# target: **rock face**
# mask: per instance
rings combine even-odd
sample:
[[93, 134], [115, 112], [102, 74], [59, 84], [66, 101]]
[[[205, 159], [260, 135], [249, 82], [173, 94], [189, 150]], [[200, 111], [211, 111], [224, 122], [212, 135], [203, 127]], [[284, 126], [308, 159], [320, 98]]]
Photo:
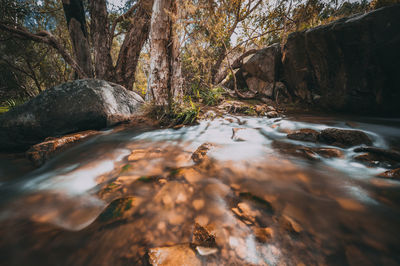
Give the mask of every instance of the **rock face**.
[[92, 129], [101, 129], [118, 123], [126, 120], [138, 113], [143, 101], [141, 97], [135, 93], [127, 90], [119, 85], [100, 80], [88, 79], [84, 79], [62, 84], [46, 90], [30, 101], [0, 116], [0, 151], [11, 150], [11, 151], [27, 149], [30, 146], [37, 143], [50, 136], [58, 136], [74, 132]]
[[265, 96], [272, 97], [274, 92], [275, 83], [279, 76], [279, 71], [281, 63], [281, 59], [280, 44], [275, 44], [268, 47], [260, 50], [245, 63], [243, 65], [241, 69], [243, 78], [244, 78], [248, 88], [253, 92], [257, 92]]
[[287, 101], [299, 101], [320, 109], [340, 111], [348, 111], [360, 113], [371, 113], [400, 114], [400, 106], [397, 102], [400, 96], [400, 35], [400, 5], [395, 5], [376, 10], [369, 13], [341, 19], [325, 25], [303, 31], [290, 34], [282, 49], [276, 44], [261, 50], [242, 66], [237, 73], [238, 89], [246, 87], [257, 92], [280, 102]]
[[400, 5], [384, 8], [362, 15], [342, 19], [329, 24], [289, 35], [287, 42], [283, 49], [283, 63], [285, 74], [284, 78], [290, 92], [302, 100], [315, 104], [319, 106], [336, 110], [348, 110], [366, 113], [380, 111], [385, 112], [400, 111], [400, 107], [397, 103], [400, 93], [399, 85], [400, 81], [400, 37]]
[[285, 85], [279, 81], [282, 75], [281, 48], [279, 43], [278, 43], [262, 49], [261, 49], [256, 53], [246, 62], [242, 66], [236, 74], [238, 88], [243, 89], [247, 88], [253, 92], [257, 92], [260, 97], [268, 97], [274, 99], [280, 94], [288, 95]]

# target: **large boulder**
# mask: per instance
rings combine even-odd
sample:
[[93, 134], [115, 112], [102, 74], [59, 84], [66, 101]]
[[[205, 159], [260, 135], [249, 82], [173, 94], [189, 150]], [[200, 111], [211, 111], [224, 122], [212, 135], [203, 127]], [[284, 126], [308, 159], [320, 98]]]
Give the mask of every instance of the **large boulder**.
[[256, 92], [263, 96], [272, 97], [274, 96], [274, 90], [276, 81], [279, 79], [279, 74], [281, 67], [281, 50], [279, 44], [275, 44], [268, 47], [261, 49], [254, 54], [247, 62], [245, 62], [237, 74], [242, 76], [238, 78], [244, 80], [240, 85], [245, 86], [251, 91]]
[[382, 8], [369, 13], [341, 19], [328, 24], [300, 32], [290, 34], [282, 52], [283, 58], [284, 80], [291, 94], [303, 101], [322, 108], [343, 111], [355, 111], [359, 113], [400, 113], [400, 106], [398, 102], [400, 95], [400, 4], [388, 7]]
[[24, 150], [48, 137], [64, 135], [69, 133], [93, 129], [99, 129], [111, 126], [126, 120], [138, 113], [143, 101], [139, 95], [122, 87], [122, 86], [101, 80], [89, 79], [71, 81], [46, 90], [30, 101], [0, 116], [0, 151], [9, 151]]

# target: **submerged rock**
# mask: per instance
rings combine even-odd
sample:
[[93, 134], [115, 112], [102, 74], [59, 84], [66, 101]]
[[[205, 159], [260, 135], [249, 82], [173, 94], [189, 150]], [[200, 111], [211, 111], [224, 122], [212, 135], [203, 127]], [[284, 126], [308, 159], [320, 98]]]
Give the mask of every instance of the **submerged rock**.
[[303, 141], [316, 142], [318, 139], [319, 132], [315, 130], [311, 129], [301, 129], [287, 135], [288, 138], [290, 139]]
[[41, 93], [36, 97], [23, 105], [19, 106], [0, 116], [0, 151], [11, 150], [24, 150], [50, 136], [58, 136], [74, 132], [92, 129], [99, 129], [114, 125], [131, 118], [138, 113], [143, 101], [139, 95], [126, 89], [119, 85], [100, 80], [90, 79], [83, 79], [62, 84], [48, 89]]
[[151, 248], [148, 253], [149, 258], [149, 262], [151, 265], [168, 266], [182, 265], [201, 266], [202, 264], [201, 260], [197, 257], [195, 252], [191, 249], [189, 245], [184, 244], [180, 245], [177, 245], [169, 247], [163, 247]]
[[59, 138], [48, 138], [43, 142], [35, 145], [30, 148], [26, 153], [26, 157], [33, 162], [34, 166], [40, 166], [52, 157], [70, 147], [74, 144], [95, 135], [97, 135], [101, 132], [96, 131], [88, 130], [90, 131], [85, 131], [77, 133], [70, 134]]
[[192, 244], [204, 247], [216, 247], [216, 245], [215, 236], [212, 234], [205, 228], [197, 223], [195, 223], [192, 239]]
[[213, 145], [209, 143], [203, 143], [202, 145], [198, 147], [194, 153], [193, 153], [191, 157], [193, 161], [197, 164], [201, 163], [202, 162], [207, 159], [207, 153], [211, 148]]
[[356, 130], [348, 130], [333, 128], [329, 128], [321, 131], [318, 137], [318, 140], [323, 143], [344, 148], [365, 144], [366, 145], [372, 145], [372, 141], [364, 132]]
[[342, 158], [344, 155], [342, 151], [338, 149], [334, 148], [307, 147], [290, 143], [279, 141], [274, 141], [272, 144], [272, 148], [276, 149], [282, 153], [306, 159], [313, 161], [320, 160], [319, 156], [326, 158]]
[[388, 168], [397, 167], [400, 163], [400, 153], [396, 151], [388, 150], [383, 149], [375, 147], [360, 147], [353, 150], [357, 152], [363, 153], [354, 157], [354, 160], [360, 162], [369, 166], [373, 166], [390, 167]]
[[400, 162], [400, 152], [393, 150], [386, 150], [381, 148], [373, 147], [360, 147], [353, 150], [356, 152], [367, 152], [382, 157], [380, 158], [385, 158], [388, 160], [394, 161], [396, 162]]

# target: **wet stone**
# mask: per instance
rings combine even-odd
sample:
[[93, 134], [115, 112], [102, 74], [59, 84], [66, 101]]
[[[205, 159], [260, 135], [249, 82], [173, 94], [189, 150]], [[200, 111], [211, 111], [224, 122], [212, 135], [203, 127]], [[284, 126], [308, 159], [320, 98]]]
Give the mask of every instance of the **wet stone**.
[[400, 168], [396, 168], [398, 169], [389, 170], [382, 173], [377, 176], [379, 177], [388, 179], [399, 180], [400, 182]]
[[275, 111], [270, 111], [266, 113], [266, 116], [269, 118], [276, 118], [280, 115]]
[[303, 141], [316, 142], [318, 139], [319, 132], [315, 130], [311, 129], [301, 129], [287, 135], [288, 138], [290, 139]]
[[199, 246], [208, 247], [216, 247], [216, 245], [215, 236], [209, 232], [206, 228], [202, 226], [197, 223], [195, 223], [193, 233], [192, 240], [192, 244]]
[[200, 266], [202, 265], [201, 260], [197, 257], [195, 252], [191, 249], [189, 245], [184, 244], [182, 245], [178, 245], [167, 247], [162, 247], [152, 248], [148, 251], [149, 263], [152, 265], [166, 266], [187, 265]]
[[214, 254], [218, 252], [218, 249], [216, 248], [212, 248], [206, 247], [198, 246], [197, 245], [196, 250], [201, 256], [208, 256]]
[[302, 228], [294, 219], [286, 215], [283, 215], [279, 220], [280, 225], [282, 229], [290, 233], [299, 233], [304, 230]]
[[203, 162], [207, 157], [207, 153], [211, 148], [213, 145], [209, 143], [205, 143], [203, 144], [197, 148], [197, 149], [192, 155], [192, 157], [191, 157], [194, 162], [198, 164], [199, 163]]
[[265, 243], [274, 238], [274, 232], [272, 228], [268, 227], [263, 228], [261, 227], [254, 227], [253, 230], [256, 240], [262, 243]]
[[52, 137], [46, 138], [44, 142], [35, 145], [30, 148], [26, 153], [27, 158], [32, 161], [33, 164], [38, 167], [42, 165], [51, 158], [57, 154], [71, 147], [75, 144], [83, 140], [101, 133], [98, 131], [89, 130], [87, 131], [80, 132], [67, 135], [57, 138]]
[[110, 203], [108, 207], [102, 212], [98, 218], [98, 221], [103, 222], [101, 223], [114, 221], [120, 219], [121, 219], [130, 215], [137, 201], [135, 197], [125, 197], [127, 198], [123, 198], [117, 199]]
[[333, 128], [329, 128], [321, 131], [318, 137], [319, 142], [325, 143], [331, 145], [346, 148], [350, 147], [364, 144], [365, 145], [372, 145], [372, 141], [364, 132], [356, 130], [348, 130]]
[[393, 150], [387, 150], [375, 147], [360, 147], [353, 150], [356, 152], [360, 153], [364, 153], [360, 155], [355, 157], [355, 160], [366, 163], [368, 165], [372, 166], [379, 165], [384, 167], [386, 166], [390, 167], [392, 166], [397, 167], [397, 165], [400, 165], [400, 152]]
[[323, 157], [328, 158], [340, 158], [344, 157], [344, 153], [341, 150], [333, 148], [313, 148], [312, 151]]

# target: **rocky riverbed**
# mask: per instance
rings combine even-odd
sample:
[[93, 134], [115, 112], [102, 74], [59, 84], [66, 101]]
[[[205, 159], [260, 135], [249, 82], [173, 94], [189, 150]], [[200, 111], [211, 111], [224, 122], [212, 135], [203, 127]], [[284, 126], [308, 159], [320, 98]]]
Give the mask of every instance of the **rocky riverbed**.
[[[40, 168], [34, 168], [21, 155], [1, 155], [0, 160], [0, 265], [28, 265], [32, 264], [59, 265], [246, 265], [399, 265], [400, 241], [398, 237], [400, 225], [400, 185], [399, 176], [400, 120], [302, 115], [283, 117], [225, 115], [201, 121], [198, 125], [171, 129], [128, 128], [100, 131], [39, 163]], [[50, 139], [51, 145], [60, 143]]]

